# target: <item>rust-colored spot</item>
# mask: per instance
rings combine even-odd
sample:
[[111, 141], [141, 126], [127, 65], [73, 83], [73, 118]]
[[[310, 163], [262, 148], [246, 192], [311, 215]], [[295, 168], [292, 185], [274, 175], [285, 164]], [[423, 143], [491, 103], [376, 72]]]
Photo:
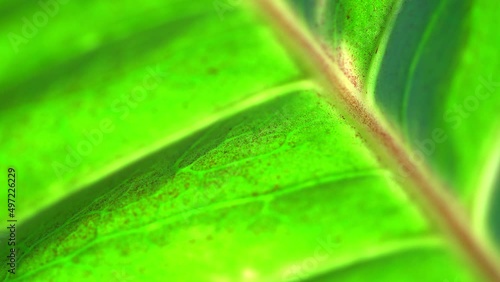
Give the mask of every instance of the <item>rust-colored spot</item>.
[[209, 67], [211, 68], [208, 68], [208, 72], [210, 75], [214, 75], [218, 74], [219, 71], [217, 71], [219, 70], [213, 67]]

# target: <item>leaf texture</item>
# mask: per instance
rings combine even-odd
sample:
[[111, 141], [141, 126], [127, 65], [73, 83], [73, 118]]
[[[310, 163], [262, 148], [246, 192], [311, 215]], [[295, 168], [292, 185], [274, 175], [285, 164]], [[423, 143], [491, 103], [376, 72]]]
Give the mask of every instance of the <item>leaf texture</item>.
[[[243, 3], [205, 0], [187, 3], [176, 1], [125, 2], [117, 6], [96, 1], [59, 3], [57, 12], [25, 42], [15, 45], [10, 38], [13, 31], [23, 35], [21, 17], [41, 11], [38, 3], [25, 3], [15, 7], [5, 1], [0, 8], [12, 11], [0, 25], [10, 39], [0, 44], [1, 54], [8, 54], [1, 68], [1, 117], [0, 136], [11, 136], [1, 139], [0, 158], [14, 165], [19, 174], [19, 201], [18, 263], [16, 276], [3, 272], [4, 281], [164, 281], [252, 281], [355, 281], [371, 279], [378, 281], [481, 281], [476, 269], [463, 258], [446, 235], [403, 188], [394, 171], [387, 169], [356, 127], [326, 98], [327, 92], [274, 34], [272, 27]], [[318, 7], [295, 1], [315, 31], [334, 47], [331, 54], [355, 87], [362, 90], [408, 131], [410, 139], [440, 123], [413, 111], [404, 111], [402, 106], [388, 107], [384, 100], [396, 92], [378, 90], [390, 69], [388, 60], [405, 57], [391, 52], [404, 40], [390, 41], [405, 24], [400, 22], [414, 4], [386, 2], [320, 1]], [[401, 78], [401, 86], [409, 80], [414, 84], [405, 95], [409, 105], [426, 106], [424, 99], [448, 92], [441, 85], [415, 103], [417, 87], [429, 79], [452, 81], [445, 86], [452, 89], [471, 85], [465, 73], [468, 55], [476, 46], [447, 40], [457, 48], [448, 54], [455, 67], [444, 64], [447, 77], [416, 78], [440, 43], [432, 47], [433, 37], [443, 33], [430, 29], [428, 45], [421, 45], [420, 57], [408, 64], [418, 66]], [[496, 122], [470, 117], [458, 132], [449, 133], [454, 153], [435, 152], [430, 161], [444, 171], [453, 154], [460, 154], [475, 169], [480, 156], [466, 153], [464, 136], [476, 120], [494, 134]], [[478, 0], [479, 5], [459, 6], [464, 15], [471, 6], [470, 26], [446, 17], [442, 27], [437, 6], [452, 9], [452, 1], [420, 7], [437, 20], [435, 26], [444, 28], [450, 21], [462, 27], [447, 35], [452, 38], [478, 26], [472, 24], [490, 1]], [[461, 175], [452, 181], [465, 181], [457, 193], [470, 202], [475, 175]], [[462, 97], [457, 89], [434, 104], [437, 112]], [[375, 92], [369, 92], [374, 63], [379, 63]], [[381, 43], [386, 45], [383, 57], [373, 59]], [[494, 102], [490, 110], [481, 111], [483, 118], [493, 116]], [[477, 137], [487, 153], [491, 142]], [[490, 215], [497, 205], [482, 212]]]

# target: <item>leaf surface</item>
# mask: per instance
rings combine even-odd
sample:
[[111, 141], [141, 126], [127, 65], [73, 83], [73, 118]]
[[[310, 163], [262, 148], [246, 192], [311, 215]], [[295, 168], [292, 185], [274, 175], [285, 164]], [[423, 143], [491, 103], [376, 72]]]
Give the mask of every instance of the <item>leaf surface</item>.
[[[496, 54], [500, 42], [495, 28], [500, 22], [494, 11], [500, 7], [497, 1], [482, 0], [468, 1], [393, 1], [391, 11], [387, 17], [373, 20], [373, 13], [361, 4], [352, 13], [359, 13], [358, 19], [350, 30], [336, 16], [321, 24], [330, 28], [333, 32], [320, 35], [324, 41], [331, 41], [328, 48], [336, 51], [340, 45], [357, 46], [361, 51], [351, 47], [357, 66], [366, 61], [372, 62], [366, 73], [359, 66], [356, 75], [368, 74], [361, 83], [366, 86], [367, 98], [378, 106], [384, 114], [404, 135], [412, 147], [412, 157], [418, 161], [426, 161], [455, 191], [467, 209], [478, 232], [486, 233], [491, 222], [498, 222], [495, 211], [499, 202], [494, 200], [495, 187], [494, 176], [498, 170], [500, 156], [498, 152], [500, 132], [500, 122], [495, 111], [500, 107], [499, 88], [500, 60]], [[324, 4], [320, 3], [315, 6], [326, 19], [333, 9], [323, 11]], [[349, 6], [351, 1], [324, 1], [339, 7]], [[366, 34], [356, 30], [354, 26], [370, 26]], [[500, 242], [498, 235], [489, 234], [495, 241]], [[377, 1], [366, 5], [381, 5], [382, 1]], [[376, 41], [370, 34], [379, 34]], [[341, 38], [341, 43], [335, 42], [335, 38]]]
[[[16, 128], [16, 138], [2, 139], [1, 158], [13, 163], [19, 172], [19, 215], [18, 275], [4, 277], [9, 281], [115, 281], [164, 280], [166, 276], [175, 281], [273, 281], [324, 280], [357, 281], [361, 279], [420, 281], [478, 281], [476, 272], [456, 251], [446, 236], [395, 180], [395, 173], [385, 168], [355, 127], [325, 98], [327, 94], [275, 36], [270, 26], [244, 6], [206, 0], [193, 3], [147, 1], [119, 7], [115, 17], [105, 13], [106, 5], [95, 1], [83, 3], [69, 2], [20, 50], [25, 56], [20, 67], [0, 80], [2, 87], [16, 94], [2, 112], [1, 136], [7, 136], [12, 128]], [[372, 38], [379, 38], [392, 4], [383, 4], [383, 12], [375, 16], [379, 23], [370, 33], [370, 41], [355, 35], [367, 22], [339, 34], [357, 48], [355, 70], [367, 77]], [[80, 25], [74, 17], [84, 7], [88, 10], [84, 17], [97, 19], [88, 25]], [[13, 15], [31, 14], [37, 11], [36, 5], [25, 4], [15, 9]], [[11, 16], [1, 27], [7, 31], [16, 29], [16, 16]], [[9, 56], [5, 69], [12, 68], [20, 60]], [[55, 55], [43, 49], [51, 50], [60, 45], [68, 46]], [[2, 52], [10, 52], [12, 47], [2, 45]], [[8, 95], [2, 94], [2, 105], [6, 105]], [[369, 8], [359, 5], [358, 15]], [[78, 38], [67, 43], [78, 32]]]

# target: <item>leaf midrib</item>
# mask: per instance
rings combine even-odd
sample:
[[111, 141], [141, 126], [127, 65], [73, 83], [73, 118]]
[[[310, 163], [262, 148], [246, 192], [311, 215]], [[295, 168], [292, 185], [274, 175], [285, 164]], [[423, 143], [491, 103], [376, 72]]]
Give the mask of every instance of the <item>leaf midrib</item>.
[[486, 278], [493, 281], [500, 281], [500, 271], [493, 256], [470, 230], [454, 198], [437, 179], [424, 164], [415, 162], [410, 156], [408, 148], [404, 147], [402, 141], [396, 133], [391, 131], [387, 123], [380, 114], [376, 116], [373, 109], [366, 106], [362, 101], [358, 99], [357, 90], [345, 82], [347, 79], [319, 45], [305, 29], [294, 21], [292, 12], [280, 1], [274, 1], [256, 0], [256, 4], [260, 11], [266, 15], [280, 36], [289, 38], [288, 47], [296, 52], [302, 60], [308, 59], [310, 70], [316, 74], [331, 96], [330, 99], [339, 110], [347, 115], [351, 120], [352, 126], [356, 128], [370, 141], [367, 145], [375, 152], [381, 155], [383, 163], [396, 173], [402, 171], [405, 181], [399, 180], [402, 187], [406, 188], [408, 194], [417, 195], [419, 200], [420, 210], [433, 219], [452, 238], [471, 264]]

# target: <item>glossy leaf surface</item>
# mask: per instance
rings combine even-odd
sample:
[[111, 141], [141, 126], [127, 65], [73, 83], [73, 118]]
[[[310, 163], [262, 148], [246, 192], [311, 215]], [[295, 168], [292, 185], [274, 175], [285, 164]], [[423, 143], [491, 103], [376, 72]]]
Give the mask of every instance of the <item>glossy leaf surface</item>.
[[[19, 45], [4, 41], [0, 47], [7, 56], [0, 81], [2, 88], [1, 137], [1, 157], [18, 170], [19, 193], [18, 274], [5, 276], [6, 281], [162, 281], [167, 277], [174, 281], [362, 281], [368, 278], [380, 281], [478, 281], [478, 274], [456, 251], [450, 241], [396, 181], [393, 172], [384, 167], [360, 134], [329, 101], [327, 94], [277, 38], [269, 24], [240, 2], [207, 1], [188, 3], [177, 1], [123, 3], [110, 14], [111, 6], [95, 1], [60, 4], [57, 11], [28, 41]], [[373, 6], [346, 1], [344, 6], [328, 16], [336, 19], [347, 12], [357, 22], [354, 27], [347, 24], [335, 32], [335, 41], [357, 46], [353, 53], [342, 49], [340, 53], [353, 59], [343, 70], [348, 74], [357, 73], [358, 88], [367, 85], [375, 42], [382, 39], [387, 19], [394, 10], [394, 4], [382, 2]], [[30, 17], [42, 8], [36, 4], [25, 4], [15, 8], [5, 5], [12, 13], [0, 26], [7, 33], [23, 34], [23, 15]], [[374, 7], [377, 12], [370, 19], [378, 24], [369, 25], [362, 15]], [[360, 36], [360, 30], [370, 28], [369, 37]], [[96, 19], [86, 25], [78, 24], [88, 18]]]

